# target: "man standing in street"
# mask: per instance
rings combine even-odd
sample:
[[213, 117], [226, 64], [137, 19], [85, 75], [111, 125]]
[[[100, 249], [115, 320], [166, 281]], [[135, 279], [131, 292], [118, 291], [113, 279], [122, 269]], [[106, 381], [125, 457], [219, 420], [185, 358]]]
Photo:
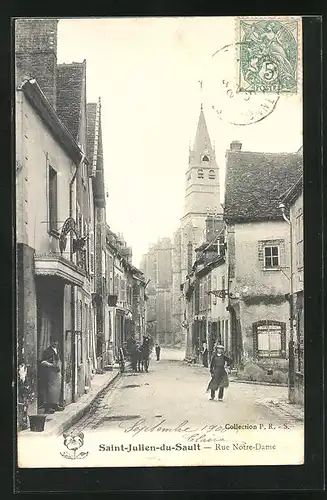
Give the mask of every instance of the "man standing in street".
[[160, 359], [160, 354], [161, 348], [159, 344], [157, 343], [156, 342], [155, 349], [157, 360], [158, 362]]
[[215, 396], [215, 393], [218, 389], [218, 401], [223, 401], [224, 389], [229, 386], [229, 382], [227, 373], [225, 369], [225, 363], [229, 366], [232, 364], [232, 360], [224, 354], [224, 345], [217, 344], [215, 347], [213, 355], [211, 360], [210, 367], [211, 379], [207, 388], [207, 392], [210, 390], [211, 393], [210, 400], [214, 400]]

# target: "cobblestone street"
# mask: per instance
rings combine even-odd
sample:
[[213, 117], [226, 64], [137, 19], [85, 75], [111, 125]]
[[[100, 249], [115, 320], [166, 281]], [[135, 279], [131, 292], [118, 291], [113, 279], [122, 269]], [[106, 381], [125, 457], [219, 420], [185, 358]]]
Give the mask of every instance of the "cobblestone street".
[[264, 403], [268, 400], [287, 399], [287, 389], [282, 387], [270, 387], [259, 385], [231, 382], [225, 393], [224, 402], [209, 401], [209, 395], [205, 391], [210, 378], [209, 373], [196, 366], [188, 365], [182, 362], [183, 354], [177, 350], [163, 350], [163, 356], [159, 362], [151, 358], [149, 373], [125, 373], [114, 382], [95, 402], [90, 410], [73, 428], [82, 430], [104, 428], [114, 430], [123, 420], [134, 422], [140, 419], [162, 419], [178, 421], [186, 420], [198, 424], [204, 422], [212, 424], [261, 424], [279, 426], [286, 424], [290, 427], [297, 425], [297, 421], [286, 414], [269, 411], [268, 405]]
[[[210, 378], [209, 371], [203, 367], [185, 364], [183, 351], [163, 349], [161, 359], [158, 363], [152, 356], [148, 373], [133, 373], [129, 371], [117, 377], [94, 401], [85, 415], [65, 432], [69, 435], [75, 434], [81, 454], [84, 460], [74, 460], [74, 448], [69, 448], [65, 440], [66, 434], [45, 439], [32, 433], [19, 442], [22, 463], [28, 461], [31, 466], [41, 463], [45, 466], [62, 467], [114, 467], [206, 465], [252, 465], [303, 464], [304, 431], [301, 410], [287, 403], [287, 388], [283, 387], [239, 383], [231, 378], [223, 402], [210, 401], [206, 388]], [[36, 459], [32, 460], [30, 451], [32, 445]]]

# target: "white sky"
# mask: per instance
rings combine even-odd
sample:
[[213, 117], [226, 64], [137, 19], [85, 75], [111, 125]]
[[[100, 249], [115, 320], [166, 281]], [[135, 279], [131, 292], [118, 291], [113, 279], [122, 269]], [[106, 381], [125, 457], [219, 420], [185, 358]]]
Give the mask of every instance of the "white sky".
[[[198, 80], [203, 79], [204, 68], [211, 56], [220, 48], [235, 41], [235, 18], [207, 18], [119, 18], [61, 19], [58, 26], [58, 63], [87, 60], [87, 102], [95, 102], [100, 95], [102, 102], [102, 114], [106, 187], [109, 193], [107, 200], [107, 222], [115, 232], [121, 232], [129, 245], [133, 247], [133, 263], [138, 266], [142, 254], [146, 252], [149, 244], [156, 241], [158, 237], [169, 236], [178, 228], [183, 209], [185, 174], [187, 168], [189, 142], [193, 143], [200, 109], [201, 96]], [[242, 142], [244, 150], [265, 151], [296, 151], [302, 144], [302, 109], [300, 96], [281, 97], [274, 112], [258, 124], [240, 127], [222, 122], [216, 116], [203, 92], [204, 111], [211, 139], [215, 143], [217, 160], [223, 185], [225, 170], [225, 152], [232, 140], [236, 139]]]

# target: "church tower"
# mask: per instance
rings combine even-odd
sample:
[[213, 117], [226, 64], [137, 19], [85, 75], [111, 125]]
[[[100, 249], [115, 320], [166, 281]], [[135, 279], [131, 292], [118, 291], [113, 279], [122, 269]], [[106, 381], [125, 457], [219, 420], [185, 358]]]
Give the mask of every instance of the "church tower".
[[202, 103], [194, 143], [189, 152], [189, 161], [186, 173], [186, 180], [184, 212], [181, 222], [181, 281], [183, 282], [186, 276], [190, 270], [195, 258], [195, 248], [205, 241], [205, 229], [206, 225], [205, 221], [208, 215], [222, 215], [222, 208], [220, 204], [220, 192], [219, 169], [216, 160], [214, 148], [212, 146], [203, 110]]

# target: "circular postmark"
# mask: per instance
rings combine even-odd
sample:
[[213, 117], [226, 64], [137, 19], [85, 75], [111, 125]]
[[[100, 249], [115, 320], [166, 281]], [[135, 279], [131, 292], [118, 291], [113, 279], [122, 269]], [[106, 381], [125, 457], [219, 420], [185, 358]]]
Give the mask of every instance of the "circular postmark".
[[[238, 68], [240, 61], [240, 44], [232, 44], [224, 47], [215, 52], [207, 69], [203, 89], [209, 104], [219, 119], [234, 125], [242, 126], [254, 124], [264, 119], [272, 113], [276, 107], [279, 97], [278, 91], [266, 93], [263, 88], [260, 93], [256, 92], [241, 90], [238, 74]], [[279, 88], [277, 84], [276, 89]]]

